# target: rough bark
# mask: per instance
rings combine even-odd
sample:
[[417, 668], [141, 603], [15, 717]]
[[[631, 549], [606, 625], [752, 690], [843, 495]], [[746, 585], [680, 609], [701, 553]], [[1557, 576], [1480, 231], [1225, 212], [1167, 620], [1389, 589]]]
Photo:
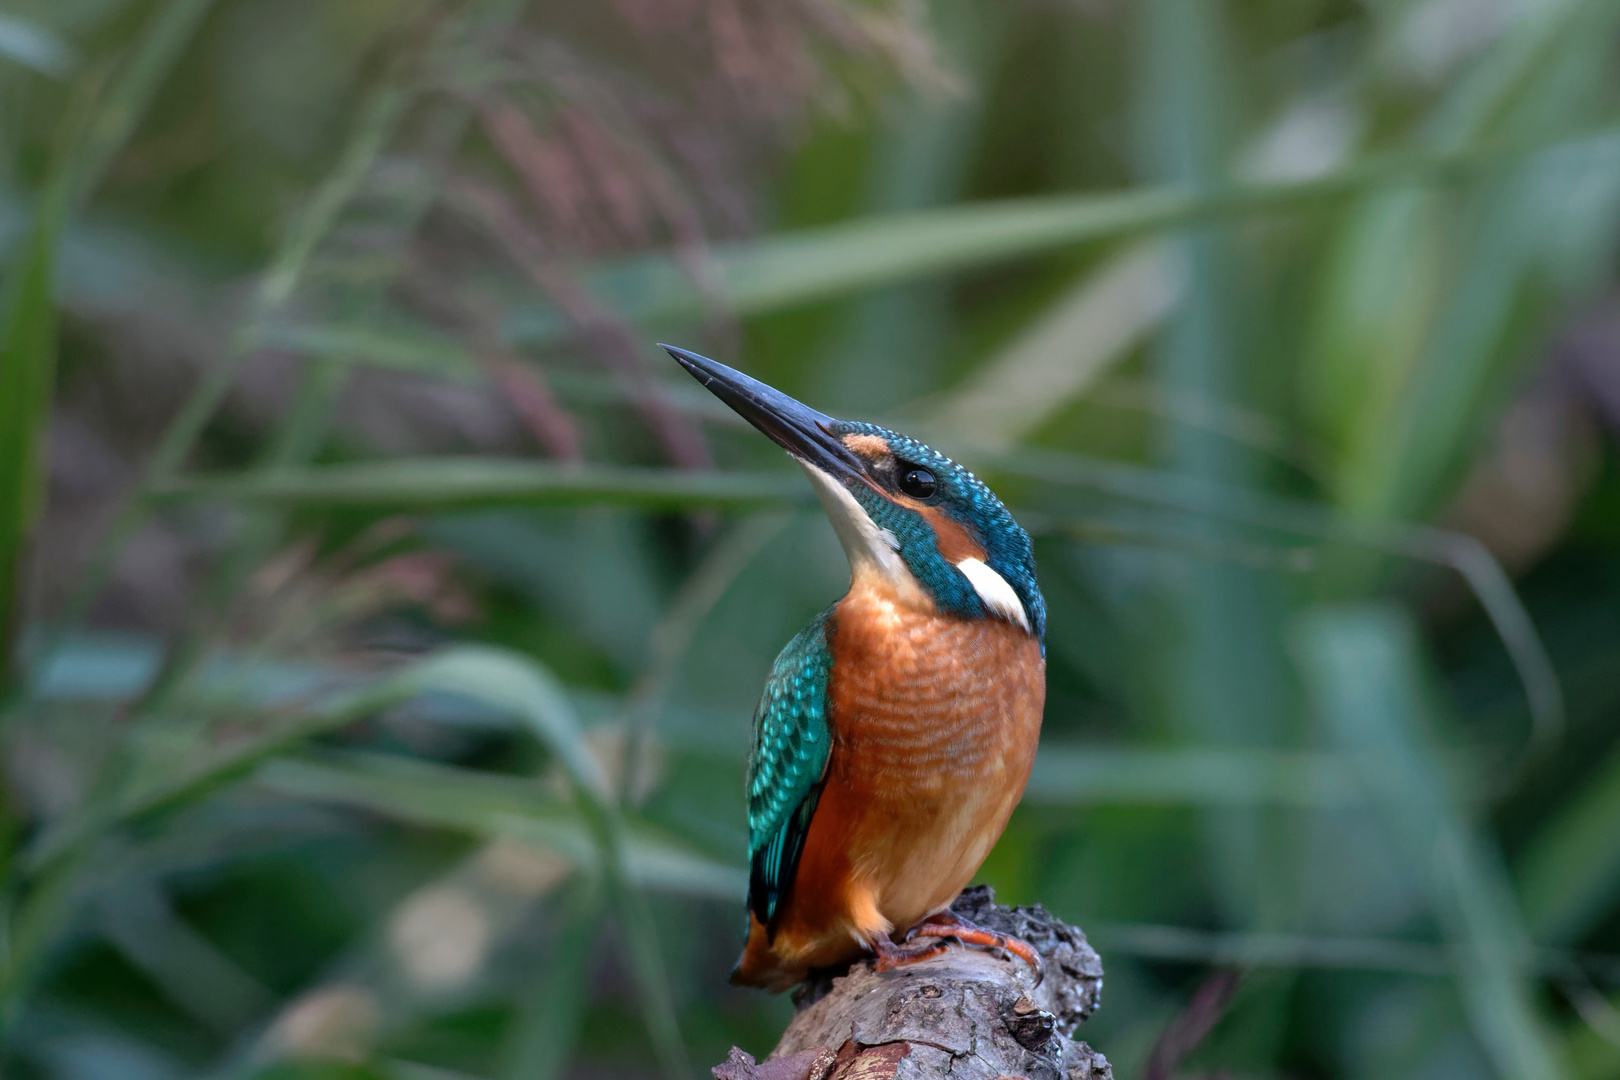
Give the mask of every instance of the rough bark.
[[1113, 1080], [1105, 1057], [1072, 1037], [1074, 1029], [1098, 1007], [1103, 975], [1101, 961], [1079, 930], [1054, 918], [1040, 906], [1011, 908], [996, 904], [988, 886], [965, 891], [952, 908], [961, 917], [1029, 942], [1044, 958], [1047, 975], [1038, 987], [1032, 969], [1021, 960], [976, 949], [952, 948], [940, 957], [884, 973], [876, 973], [870, 960], [856, 964], [845, 973], [815, 976], [795, 992], [796, 1015], [767, 1061], [759, 1062], [735, 1047], [728, 1061], [712, 1070], [715, 1080], [993, 1080]]

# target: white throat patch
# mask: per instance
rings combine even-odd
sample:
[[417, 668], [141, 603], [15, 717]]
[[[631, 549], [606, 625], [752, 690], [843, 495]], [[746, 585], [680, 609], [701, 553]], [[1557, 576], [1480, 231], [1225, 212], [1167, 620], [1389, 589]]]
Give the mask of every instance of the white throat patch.
[[1020, 626], [1027, 632], [1033, 632], [1023, 604], [1009, 583], [995, 570], [979, 559], [969, 558], [956, 563], [957, 567], [969, 581], [987, 608], [993, 613]]
[[802, 460], [796, 459], [810, 479], [850, 563], [852, 574], [857, 576], [863, 571], [874, 571], [899, 586], [911, 589], [920, 587], [898, 553], [899, 543], [891, 532], [878, 526], [859, 503], [842, 484], [830, 475]]

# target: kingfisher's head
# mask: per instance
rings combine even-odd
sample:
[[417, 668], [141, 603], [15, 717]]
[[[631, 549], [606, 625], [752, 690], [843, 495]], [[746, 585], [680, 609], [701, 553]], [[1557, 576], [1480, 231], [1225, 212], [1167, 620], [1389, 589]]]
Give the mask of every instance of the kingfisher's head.
[[878, 573], [899, 590], [920, 589], [941, 611], [965, 618], [999, 618], [1014, 623], [1044, 642], [1045, 605], [1037, 586], [1031, 540], [999, 500], [974, 474], [921, 442], [872, 424], [838, 420], [820, 413], [762, 383], [721, 364], [667, 344], [663, 347], [710, 391], [792, 455], [808, 474], [850, 561], [853, 577]]

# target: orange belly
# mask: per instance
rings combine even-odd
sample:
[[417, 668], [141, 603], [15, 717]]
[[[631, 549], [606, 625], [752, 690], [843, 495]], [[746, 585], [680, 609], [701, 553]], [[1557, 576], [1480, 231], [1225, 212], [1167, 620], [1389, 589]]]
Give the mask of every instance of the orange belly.
[[1037, 745], [1044, 701], [1044, 664], [1038, 643], [1023, 630], [999, 619], [965, 620], [945, 617], [858, 582], [836, 611], [829, 633], [833, 662], [827, 710], [834, 741], [822, 794], [811, 824], [795, 879], [778, 911], [774, 936], [754, 919], [737, 977], [740, 982], [780, 989], [799, 981], [809, 968], [846, 963], [859, 957], [873, 934], [902, 934], [928, 915], [946, 908], [971, 879], [1000, 835], [1025, 788]]

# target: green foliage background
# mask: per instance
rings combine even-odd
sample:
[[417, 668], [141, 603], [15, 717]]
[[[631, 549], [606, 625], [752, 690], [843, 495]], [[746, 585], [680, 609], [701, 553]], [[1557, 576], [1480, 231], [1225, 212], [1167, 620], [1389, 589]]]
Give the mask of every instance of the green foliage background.
[[698, 1076], [733, 1043], [766, 1052], [791, 1006], [724, 983], [740, 939], [745, 829], [741, 782], [751, 709], [773, 652], [842, 588], [843, 560], [805, 485], [780, 454], [677, 372], [651, 343], [665, 338], [733, 363], [830, 413], [890, 423], [973, 465], [1033, 532], [1050, 616], [1048, 717], [1030, 794], [982, 873], [1005, 901], [1042, 903], [1089, 930], [1108, 967], [1105, 1007], [1082, 1034], [1132, 1077], [1210, 969], [1244, 972], [1233, 1002], [1181, 1074], [1363, 1078], [1620, 1077], [1620, 347], [1608, 300], [1620, 223], [1620, 5], [1609, 0], [916, 0], [579, 0], [10, 0], [0, 12], [0, 602], [9, 642], [0, 725], [0, 1067], [7, 1076], [81, 1078]]

